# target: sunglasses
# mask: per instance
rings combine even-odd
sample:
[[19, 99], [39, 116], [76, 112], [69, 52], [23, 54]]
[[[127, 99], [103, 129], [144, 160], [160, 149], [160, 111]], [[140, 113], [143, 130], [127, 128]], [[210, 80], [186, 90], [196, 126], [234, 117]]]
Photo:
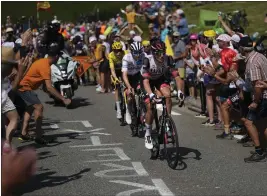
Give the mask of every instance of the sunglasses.
[[153, 51], [153, 54], [158, 55], [164, 54], [166, 52], [162, 50], [158, 50], [160, 51]]
[[142, 51], [132, 51], [132, 54], [135, 56], [141, 55], [142, 53]]
[[114, 51], [113, 49], [114, 53], [118, 53], [122, 52], [122, 49], [114, 49]]

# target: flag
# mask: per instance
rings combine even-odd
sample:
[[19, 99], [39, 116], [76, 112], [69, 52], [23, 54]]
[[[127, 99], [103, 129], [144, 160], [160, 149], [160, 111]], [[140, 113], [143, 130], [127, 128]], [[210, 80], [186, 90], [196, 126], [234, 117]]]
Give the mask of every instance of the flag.
[[42, 11], [43, 9], [43, 11], [51, 9], [49, 8], [51, 7], [49, 2], [48, 1], [44, 1], [42, 2], [37, 2], [37, 11]]

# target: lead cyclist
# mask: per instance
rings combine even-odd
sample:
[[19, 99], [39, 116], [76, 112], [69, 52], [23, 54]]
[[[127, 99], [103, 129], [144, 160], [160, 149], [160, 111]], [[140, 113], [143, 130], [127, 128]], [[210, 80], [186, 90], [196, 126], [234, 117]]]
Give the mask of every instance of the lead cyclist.
[[146, 130], [145, 137], [145, 147], [148, 149], [153, 149], [153, 144], [151, 136], [151, 132], [153, 120], [153, 116], [151, 106], [151, 100], [155, 99], [156, 95], [154, 93], [156, 89], [157, 96], [162, 96], [166, 97], [166, 101], [167, 111], [169, 115], [171, 114], [172, 102], [171, 98], [171, 94], [170, 83], [171, 77], [178, 78], [178, 72], [170, 67], [173, 65], [173, 60], [171, 56], [165, 55], [166, 51], [165, 44], [160, 40], [155, 40], [151, 42], [151, 49], [152, 55], [144, 59], [144, 64], [141, 71], [143, 80], [142, 85], [148, 96], [145, 101], [147, 110], [145, 121]]

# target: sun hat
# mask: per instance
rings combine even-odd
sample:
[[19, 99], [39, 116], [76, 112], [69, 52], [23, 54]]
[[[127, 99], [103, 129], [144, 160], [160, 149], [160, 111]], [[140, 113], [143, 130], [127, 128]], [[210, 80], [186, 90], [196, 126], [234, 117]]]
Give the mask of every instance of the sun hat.
[[231, 37], [227, 34], [223, 34], [219, 35], [219, 37], [215, 40], [220, 40], [226, 42], [230, 42], [231, 41]]
[[18, 64], [18, 63], [15, 59], [15, 53], [12, 47], [2, 46], [1, 49], [1, 63], [6, 64]]
[[206, 30], [208, 31], [204, 31], [204, 36], [210, 38], [211, 37], [215, 37], [216, 36], [216, 32], [213, 30]]
[[6, 33], [13, 32], [13, 28], [9, 27], [6, 29]]

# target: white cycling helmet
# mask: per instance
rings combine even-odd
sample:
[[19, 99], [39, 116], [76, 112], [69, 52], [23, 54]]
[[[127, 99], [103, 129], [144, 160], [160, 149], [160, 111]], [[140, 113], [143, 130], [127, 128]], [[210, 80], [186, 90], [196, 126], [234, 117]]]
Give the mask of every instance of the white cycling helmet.
[[130, 46], [131, 53], [132, 52], [139, 52], [143, 50], [143, 46], [142, 46], [141, 42], [133, 42]]

